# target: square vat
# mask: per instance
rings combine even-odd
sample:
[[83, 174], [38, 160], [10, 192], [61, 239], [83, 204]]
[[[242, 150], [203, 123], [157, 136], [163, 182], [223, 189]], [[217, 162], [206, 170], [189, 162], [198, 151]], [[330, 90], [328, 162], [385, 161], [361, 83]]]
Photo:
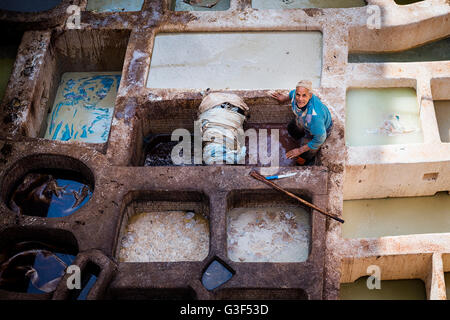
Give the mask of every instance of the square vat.
[[436, 41], [407, 50], [398, 52], [380, 53], [349, 53], [348, 58], [348, 63], [373, 63], [406, 62], [419, 62], [442, 61], [450, 60], [450, 37]]
[[423, 141], [423, 133], [421, 128], [419, 108], [416, 92], [413, 88], [355, 88], [347, 90], [346, 112], [345, 141], [348, 146], [384, 145], [422, 143]]
[[258, 9], [286, 9], [309, 8], [339, 8], [362, 7], [368, 4], [363, 0], [252, 0], [252, 7]]
[[41, 12], [50, 10], [54, 8], [60, 4], [63, 0], [38, 0], [40, 1], [32, 0], [19, 0], [21, 1], [13, 0], [2, 0], [0, 3], [0, 10], [4, 10], [22, 12]]
[[439, 101], [435, 100], [434, 103], [436, 117], [438, 125], [441, 142], [446, 143], [450, 143], [450, 100], [441, 100]]
[[342, 227], [342, 236], [345, 238], [376, 238], [386, 236], [391, 236], [415, 234], [438, 233], [450, 233], [450, 195], [444, 191], [433, 196], [428, 197], [393, 198], [383, 199], [357, 200], [350, 200], [344, 201], [343, 212], [343, 219], [347, 222]]
[[306, 262], [310, 253], [312, 224], [310, 211], [287, 199], [282, 195], [264, 191], [257, 192], [235, 191], [227, 199], [227, 247], [228, 257], [234, 262]]
[[[188, 3], [183, 0], [173, 0], [171, 4], [171, 10], [176, 11], [227, 11], [230, 7], [230, 0], [222, 0], [214, 1], [208, 0], [198, 3], [203, 5], [192, 5]], [[194, 2], [196, 1], [191, 1]]]
[[141, 10], [144, 2], [144, 0], [88, 0], [87, 9], [88, 11], [92, 11], [101, 13], [106, 12], [120, 12], [139, 11]]
[[[301, 79], [312, 80], [314, 88], [320, 86], [320, 81], [322, 65], [322, 33], [317, 31], [300, 31], [298, 32], [235, 32], [213, 33], [170, 33], [157, 35], [155, 39], [147, 84], [147, 88], [206, 89], [251, 89], [292, 88]], [[181, 45], [184, 50], [179, 50]]]
[[172, 193], [158, 192], [151, 192], [143, 194], [137, 194], [133, 201], [126, 206], [117, 248], [117, 256], [120, 262], [167, 262], [190, 261], [203, 261], [209, 253], [209, 201], [205, 195], [195, 192], [185, 192], [181, 191]]
[[[48, 139], [64, 141], [94, 143], [105, 143], [108, 139], [117, 93], [120, 83], [123, 64], [129, 36], [129, 31], [102, 31], [96, 30], [76, 31], [65, 31], [53, 41], [51, 53], [47, 56], [44, 75], [41, 80], [43, 88], [36, 91], [41, 92], [41, 101], [46, 103], [47, 113], [43, 114], [39, 131], [39, 136]], [[40, 121], [41, 113], [32, 120]]]
[[[194, 123], [198, 118], [198, 107], [201, 103], [201, 99], [179, 99], [179, 100], [156, 102], [145, 105], [146, 113], [143, 117], [142, 126], [143, 137], [137, 140], [137, 149], [136, 162], [132, 165], [157, 166], [173, 166], [171, 155], [173, 148], [180, 143], [184, 143], [185, 137], [171, 141], [171, 134], [178, 129], [185, 129], [190, 133], [191, 157], [194, 158]], [[291, 137], [288, 133], [287, 128], [288, 124], [294, 116], [290, 108], [276, 104], [264, 104], [258, 99], [246, 102], [249, 108], [249, 114], [243, 126], [246, 150], [245, 165], [263, 166], [271, 166], [290, 167], [296, 165], [295, 161], [286, 158], [286, 153], [290, 150], [298, 147], [300, 142]], [[272, 141], [279, 141], [278, 153], [272, 153]], [[259, 112], [263, 107], [266, 112]], [[193, 165], [193, 159], [189, 165]]]
[[47, 128], [45, 132], [44, 138], [53, 140], [68, 141], [78, 141], [92, 143], [103, 143], [108, 140], [109, 132], [114, 110], [115, 101], [121, 78], [121, 72], [67, 72], [62, 75], [61, 79], [53, 106], [47, 118]]
[[367, 283], [368, 277], [362, 277], [352, 283], [342, 283], [340, 286], [340, 300], [426, 300], [426, 291], [424, 282], [418, 279], [398, 280], [381, 280], [381, 289], [375, 289], [369, 290]]

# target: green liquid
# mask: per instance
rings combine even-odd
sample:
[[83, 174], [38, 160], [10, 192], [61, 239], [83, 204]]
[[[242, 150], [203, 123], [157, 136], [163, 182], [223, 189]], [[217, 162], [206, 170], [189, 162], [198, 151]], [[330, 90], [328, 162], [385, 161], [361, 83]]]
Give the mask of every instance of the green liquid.
[[450, 141], [450, 100], [446, 100], [444, 101], [434, 101], [435, 110], [440, 136], [441, 141], [445, 143], [449, 143]]
[[139, 11], [141, 10], [144, 0], [88, 0], [87, 11], [108, 12], [120, 12]]
[[340, 287], [340, 300], [426, 300], [426, 292], [424, 282], [418, 279], [408, 280], [389, 280], [381, 281], [381, 289], [377, 289], [369, 290], [367, 286], [367, 281], [368, 277], [361, 277], [353, 283], [343, 283]]
[[364, 54], [349, 54], [348, 61], [351, 63], [370, 63], [393, 62], [416, 62], [441, 61], [450, 60], [450, 38], [440, 40], [421, 46], [400, 52], [388, 53]]
[[345, 238], [376, 238], [386, 236], [433, 233], [446, 233], [450, 232], [450, 194], [443, 192], [431, 197], [392, 198], [384, 199], [360, 200], [354, 200], [344, 201], [343, 214], [343, 218], [346, 222], [342, 227], [342, 236]]
[[17, 51], [17, 46], [2, 46], [0, 49], [0, 102], [3, 98], [14, 64]]
[[348, 146], [386, 145], [393, 144], [399, 144], [422, 143], [423, 139], [419, 115], [419, 107], [415, 90], [411, 88], [384, 88], [380, 89], [349, 89], [347, 93], [345, 141]]
[[186, 3], [182, 0], [177, 0], [173, 1], [172, 6], [174, 11], [224, 11], [229, 9], [230, 7], [230, 0], [221, 0], [211, 8], [206, 7], [194, 6], [191, 5]]

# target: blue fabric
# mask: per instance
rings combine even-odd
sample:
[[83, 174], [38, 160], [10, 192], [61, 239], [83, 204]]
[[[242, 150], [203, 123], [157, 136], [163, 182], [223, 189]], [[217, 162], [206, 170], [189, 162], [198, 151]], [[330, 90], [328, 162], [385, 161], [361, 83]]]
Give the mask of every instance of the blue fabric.
[[308, 144], [309, 148], [316, 150], [324, 143], [332, 127], [332, 122], [331, 115], [328, 109], [321, 101], [318, 97], [313, 94], [306, 106], [302, 108], [298, 108], [295, 98], [295, 90], [293, 90], [288, 94], [291, 101], [292, 109], [297, 118], [297, 125], [305, 130], [306, 133], [312, 136], [312, 140]]

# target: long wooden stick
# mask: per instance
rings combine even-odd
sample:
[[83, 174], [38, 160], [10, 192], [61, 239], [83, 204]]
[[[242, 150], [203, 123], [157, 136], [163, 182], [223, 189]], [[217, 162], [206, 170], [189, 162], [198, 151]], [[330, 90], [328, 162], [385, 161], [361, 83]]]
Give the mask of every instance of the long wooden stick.
[[314, 209], [323, 214], [339, 222], [344, 223], [344, 220], [343, 220], [336, 216], [332, 214], [326, 212], [313, 204], [309, 203], [308, 201], [304, 200], [292, 193], [284, 189], [273, 182], [266, 179], [266, 178], [255, 171], [252, 171], [250, 174], [252, 177], [270, 186], [279, 191], [284, 193], [289, 196]]

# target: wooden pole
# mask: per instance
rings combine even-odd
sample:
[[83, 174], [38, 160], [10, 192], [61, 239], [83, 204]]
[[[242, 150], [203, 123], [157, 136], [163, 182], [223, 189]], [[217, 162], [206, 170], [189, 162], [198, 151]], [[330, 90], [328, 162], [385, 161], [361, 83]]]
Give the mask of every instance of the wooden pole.
[[313, 204], [309, 203], [308, 201], [304, 200], [292, 193], [284, 189], [273, 182], [266, 179], [266, 178], [255, 171], [252, 171], [249, 175], [256, 179], [291, 197], [299, 201], [305, 205], [310, 207], [319, 212], [341, 223], [345, 223], [343, 222], [345, 221], [336, 216], [332, 214], [326, 212]]

